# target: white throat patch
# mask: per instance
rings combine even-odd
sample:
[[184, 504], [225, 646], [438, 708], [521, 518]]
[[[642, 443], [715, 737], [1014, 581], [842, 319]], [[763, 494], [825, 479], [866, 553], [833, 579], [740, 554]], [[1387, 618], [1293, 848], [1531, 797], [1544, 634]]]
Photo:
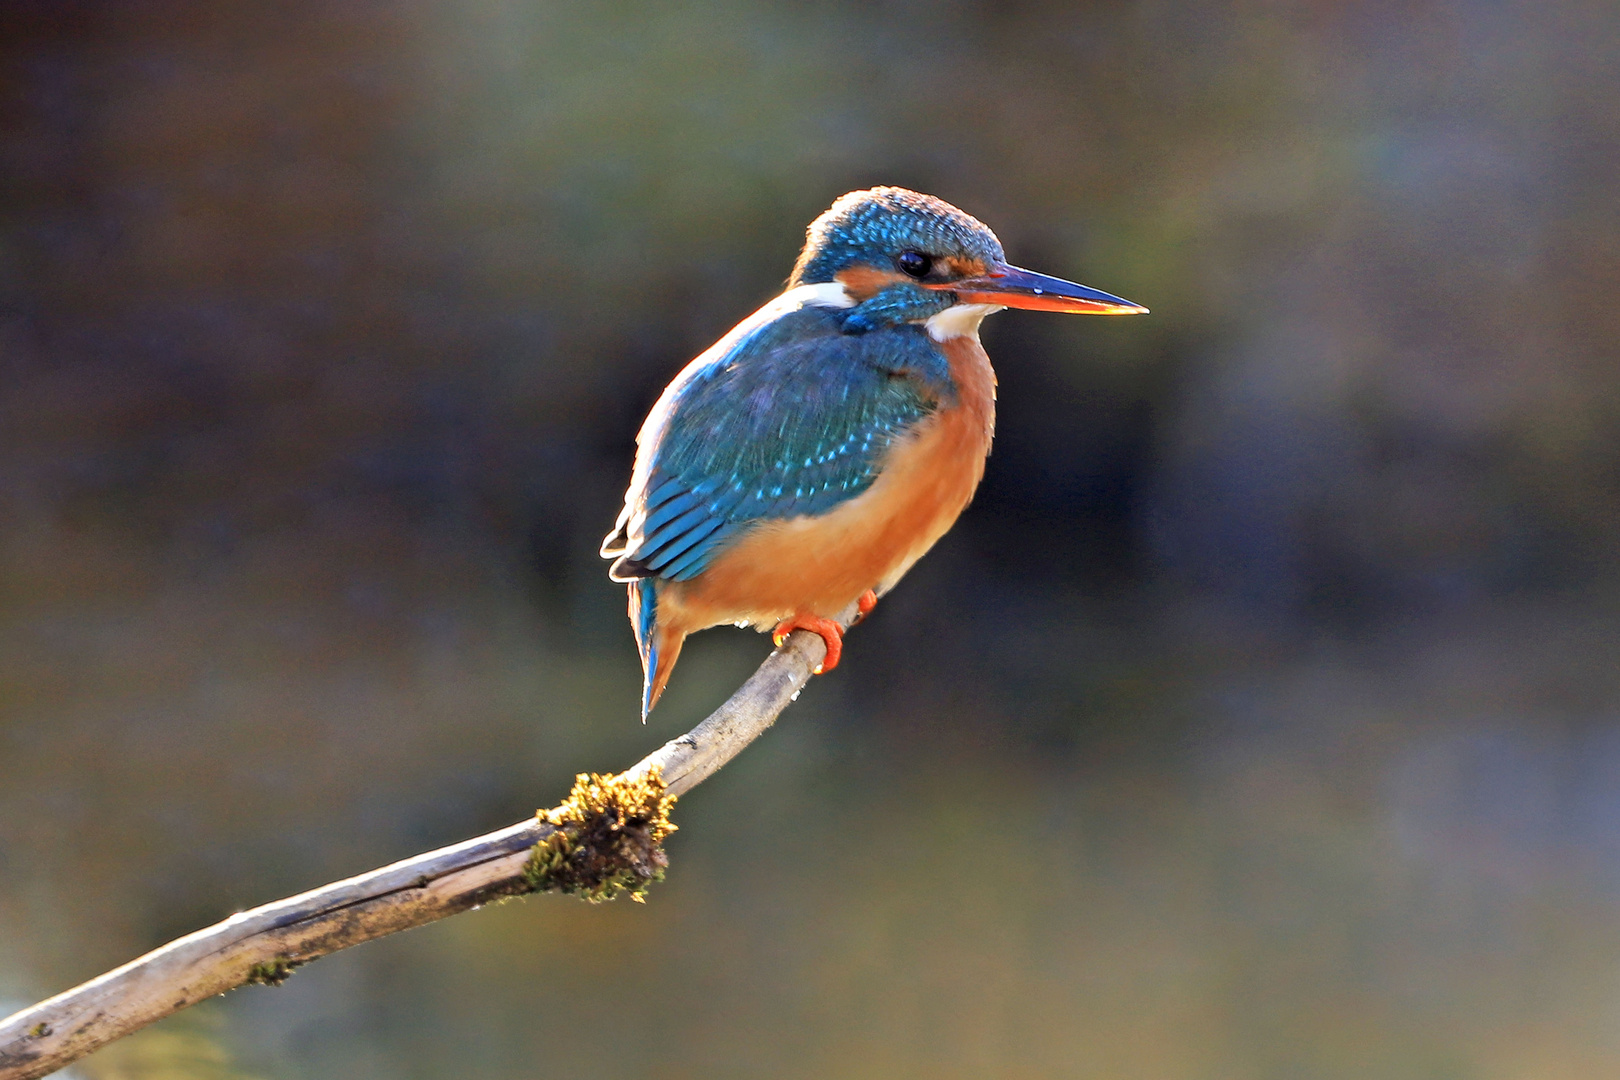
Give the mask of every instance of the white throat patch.
[[977, 341], [980, 324], [985, 316], [1004, 309], [1005, 305], [977, 304], [957, 304], [927, 319], [924, 324], [934, 341], [942, 342], [958, 336], [970, 336]]

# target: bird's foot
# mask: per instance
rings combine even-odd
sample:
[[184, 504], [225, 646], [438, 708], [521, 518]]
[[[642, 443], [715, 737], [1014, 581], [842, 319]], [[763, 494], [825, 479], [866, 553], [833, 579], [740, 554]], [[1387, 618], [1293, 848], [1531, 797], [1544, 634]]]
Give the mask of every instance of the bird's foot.
[[851, 624], [852, 626], [859, 623], [876, 607], [878, 600], [874, 590], [868, 589], [856, 600], [857, 612]]
[[826, 644], [826, 655], [821, 664], [815, 668], [813, 674], [823, 674], [836, 668], [841, 658], [842, 627], [835, 621], [806, 613], [800, 613], [779, 622], [772, 632], [773, 643], [780, 647], [792, 631], [803, 629], [818, 634]]

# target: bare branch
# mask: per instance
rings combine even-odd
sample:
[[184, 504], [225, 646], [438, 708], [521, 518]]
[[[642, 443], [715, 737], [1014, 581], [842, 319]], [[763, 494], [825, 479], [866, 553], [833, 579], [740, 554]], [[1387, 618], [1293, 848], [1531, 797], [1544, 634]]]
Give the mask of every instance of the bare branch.
[[[297, 966], [348, 947], [474, 908], [494, 899], [535, 891], [537, 884], [528, 868], [534, 848], [558, 832], [542, 815], [507, 828], [247, 911], [167, 944], [116, 969], [0, 1021], [0, 1080], [30, 1080], [56, 1071], [104, 1045], [200, 1001], [250, 982], [279, 983]], [[769, 727], [807, 681], [826, 653], [819, 635], [795, 632], [728, 701], [690, 732], [665, 744], [617, 778], [623, 781], [661, 783], [666, 797], [681, 796], [718, 770]], [[853, 607], [838, 620], [846, 625], [854, 615]]]

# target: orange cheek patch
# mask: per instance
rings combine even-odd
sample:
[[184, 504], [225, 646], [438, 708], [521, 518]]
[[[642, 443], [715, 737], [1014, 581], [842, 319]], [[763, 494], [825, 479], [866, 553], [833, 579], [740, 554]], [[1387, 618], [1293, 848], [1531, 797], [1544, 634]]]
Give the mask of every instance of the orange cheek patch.
[[862, 302], [883, 289], [894, 284], [912, 280], [897, 272], [870, 266], [854, 266], [838, 272], [834, 277], [857, 303]]
[[978, 277], [983, 275], [987, 272], [988, 268], [982, 261], [958, 256], [948, 256], [945, 261], [952, 271], [953, 277]]

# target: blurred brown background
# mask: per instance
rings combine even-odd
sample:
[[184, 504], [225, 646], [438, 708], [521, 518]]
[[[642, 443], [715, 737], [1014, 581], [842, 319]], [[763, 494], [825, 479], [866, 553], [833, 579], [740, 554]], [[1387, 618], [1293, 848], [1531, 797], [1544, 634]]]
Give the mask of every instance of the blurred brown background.
[[0, 24], [0, 1000], [21, 1006], [233, 911], [511, 821], [560, 798], [576, 770], [620, 768], [702, 716], [768, 651], [762, 637], [721, 629], [695, 639], [649, 728], [636, 722], [640, 678], [621, 597], [594, 553], [627, 480], [634, 428], [671, 373], [781, 286], [809, 220], [847, 188], [894, 182], [942, 195], [993, 225], [1016, 262], [1129, 296], [1153, 315], [1102, 321], [1007, 312], [985, 326], [1002, 381], [1000, 433], [979, 500], [769, 736], [678, 808], [670, 876], [646, 906], [514, 903], [360, 949], [174, 1019], [81, 1064], [82, 1078], [432, 1078], [649, 1077], [1566, 1078], [1620, 1071], [1620, 364], [1618, 18], [1602, 0], [1316, 3], [651, 3], [413, 0], [8, 2]]

